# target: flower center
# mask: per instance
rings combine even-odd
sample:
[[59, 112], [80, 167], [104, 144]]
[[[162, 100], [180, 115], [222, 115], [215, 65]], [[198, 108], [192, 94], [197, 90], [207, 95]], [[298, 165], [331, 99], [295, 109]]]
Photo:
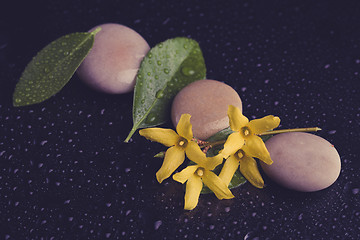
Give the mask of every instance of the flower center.
[[184, 148], [187, 146], [188, 142], [185, 138], [180, 138], [177, 144], [179, 147]]
[[200, 177], [202, 177], [204, 174], [204, 168], [199, 167], [196, 171], [196, 174]]
[[240, 149], [237, 153], [237, 155], [240, 159], [244, 157], [245, 155], [244, 151]]
[[249, 137], [247, 136], [251, 135], [251, 131], [248, 127], [244, 127], [242, 128], [241, 129], [242, 135], [245, 137]]

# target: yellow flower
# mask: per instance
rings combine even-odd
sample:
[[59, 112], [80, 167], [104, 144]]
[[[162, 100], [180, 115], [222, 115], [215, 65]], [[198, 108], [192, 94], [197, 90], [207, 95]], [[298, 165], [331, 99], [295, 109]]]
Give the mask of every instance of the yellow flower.
[[191, 116], [188, 114], [183, 114], [180, 119], [177, 125], [176, 129], [177, 133], [171, 129], [155, 128], [149, 128], [140, 130], [139, 134], [152, 141], [158, 142], [170, 148], [166, 151], [165, 156], [163, 163], [161, 167], [156, 174], [157, 179], [159, 183], [160, 183], [167, 178], [184, 162], [185, 156], [185, 152], [195, 147], [195, 145], [198, 146], [195, 142], [192, 142], [193, 135], [192, 128], [190, 121]]
[[204, 183], [208, 188], [214, 192], [218, 199], [230, 199], [234, 197], [230, 190], [228, 188], [226, 184], [214, 173], [212, 171], [216, 166], [222, 163], [223, 159], [222, 155], [218, 155], [213, 157], [206, 157], [205, 153], [202, 152], [199, 146], [196, 143], [193, 147], [186, 151], [187, 157], [198, 165], [190, 165], [180, 172], [173, 175], [173, 179], [183, 184], [186, 182], [185, 204], [184, 209], [188, 210], [192, 210], [197, 206], [200, 193], [202, 189]]
[[264, 143], [261, 138], [256, 135], [275, 128], [280, 124], [280, 119], [271, 115], [258, 119], [250, 121], [242, 114], [240, 109], [229, 104], [228, 112], [229, 122], [230, 127], [235, 133], [230, 134], [224, 145], [224, 147], [221, 153], [225, 158], [236, 153], [246, 142], [247, 148], [247, 154], [260, 159], [266, 163], [271, 165], [272, 161], [270, 155]]
[[228, 158], [225, 162], [219, 176], [224, 182], [227, 186], [229, 184], [235, 172], [240, 164], [240, 171], [245, 178], [254, 186], [258, 188], [263, 188], [264, 182], [262, 178], [258, 169], [256, 160], [252, 156], [248, 155], [248, 146], [246, 143], [242, 148]]

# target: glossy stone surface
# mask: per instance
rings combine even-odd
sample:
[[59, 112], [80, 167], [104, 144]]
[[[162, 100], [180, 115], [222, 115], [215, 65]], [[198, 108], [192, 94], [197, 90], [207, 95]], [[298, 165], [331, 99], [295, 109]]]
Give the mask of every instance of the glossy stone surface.
[[334, 146], [326, 140], [316, 135], [309, 133], [295, 132], [293, 133], [285, 133], [276, 135], [271, 138], [265, 143], [267, 148], [274, 163], [270, 165], [261, 162], [261, 165], [265, 173], [273, 180], [279, 184], [290, 189], [305, 192], [311, 192], [325, 189], [334, 183], [340, 174], [341, 166], [340, 156]]
[[199, 80], [190, 84], [181, 90], [175, 97], [172, 105], [171, 114], [172, 121], [175, 127], [176, 126], [182, 114], [187, 113], [191, 115], [191, 121], [193, 128], [194, 137], [204, 140], [221, 130], [229, 126], [229, 120], [227, 115], [228, 105], [233, 105], [242, 109], [242, 102], [237, 92], [231, 86], [219, 81], [205, 79], [207, 80]]
[[88, 31], [94, 31], [97, 27], [101, 27], [102, 30], [96, 34], [93, 47], [77, 71], [79, 78], [93, 88], [106, 93], [115, 94], [126, 93], [132, 91], [135, 85], [135, 78], [140, 65], [141, 61], [150, 48], [147, 42], [135, 31], [123, 25], [111, 23], [107, 23], [95, 27]]

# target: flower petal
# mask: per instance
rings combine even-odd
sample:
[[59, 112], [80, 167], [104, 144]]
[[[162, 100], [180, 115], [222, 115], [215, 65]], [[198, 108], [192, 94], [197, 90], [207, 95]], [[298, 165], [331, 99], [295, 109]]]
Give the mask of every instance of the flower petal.
[[200, 148], [198, 144], [193, 141], [190, 141], [186, 147], [186, 149], [185, 149], [187, 157], [192, 161], [203, 167], [206, 165], [206, 155]]
[[226, 184], [214, 173], [210, 171], [206, 170], [205, 169], [204, 174], [202, 177], [203, 182], [208, 188], [214, 192], [218, 199], [229, 199], [234, 198], [233, 194], [231, 192], [228, 188]]
[[156, 174], [157, 179], [160, 184], [164, 179], [165, 179], [169, 177], [184, 161], [185, 157], [185, 153], [184, 152], [181, 148], [177, 146], [172, 146], [174, 147], [171, 147], [166, 151], [165, 156], [163, 163], [161, 167]]
[[263, 188], [264, 184], [264, 182], [261, 176], [256, 163], [255, 159], [246, 156], [240, 159], [240, 170], [243, 176], [254, 186], [258, 188]]
[[218, 155], [212, 157], [208, 157], [207, 156], [205, 165], [203, 165], [204, 168], [208, 170], [214, 170], [215, 168], [216, 167], [222, 163], [224, 158], [222, 154], [218, 154]]
[[182, 114], [176, 128], [177, 133], [182, 137], [183, 137], [189, 141], [191, 141], [193, 137], [192, 126], [192, 125], [190, 122], [191, 115], [189, 114]]
[[184, 209], [188, 210], [192, 210], [193, 209], [197, 206], [200, 193], [202, 189], [203, 185], [201, 178], [197, 176], [194, 176], [189, 178], [186, 184], [186, 188], [185, 197], [184, 196], [185, 202]]
[[193, 141], [189, 142], [186, 148], [186, 154], [188, 158], [192, 161], [196, 163], [201, 167], [208, 170], [212, 170], [217, 166], [223, 162], [223, 155], [219, 154], [213, 157], [206, 157], [206, 155], [201, 149], [198, 144]]
[[141, 129], [139, 132], [140, 135], [148, 139], [149, 140], [158, 142], [168, 147], [173, 146], [177, 143], [179, 139], [179, 135], [173, 130], [172, 129], [154, 128], [148, 128], [146, 129]]
[[233, 131], [238, 131], [243, 127], [249, 122], [248, 118], [243, 115], [240, 109], [232, 105], [229, 105], [228, 110], [229, 123], [230, 127]]
[[177, 173], [173, 175], [173, 178], [174, 180], [183, 184], [184, 183], [191, 177], [192, 177], [195, 172], [199, 167], [198, 165], [192, 165], [187, 167], [180, 172]]
[[244, 152], [245, 152], [247, 156], [254, 157], [255, 157], [261, 160], [265, 163], [269, 165], [270, 165], [274, 162], [271, 159], [270, 155], [264, 143], [260, 137], [253, 135], [247, 139], [245, 144], [244, 147]]
[[231, 155], [225, 162], [219, 175], [219, 179], [220, 177], [226, 185], [227, 186], [228, 186], [235, 172], [239, 166], [239, 158], [234, 155]]
[[240, 149], [244, 144], [244, 140], [242, 136], [239, 132], [233, 132], [235, 133], [230, 134], [227, 139], [224, 145], [224, 148], [221, 150], [220, 154], [222, 154], [224, 158], [226, 158], [231, 155], [232, 155]]
[[252, 120], [248, 123], [248, 127], [249, 127], [252, 133], [256, 134], [260, 134], [273, 129], [279, 126], [280, 122], [280, 118], [272, 115], [270, 115], [260, 119], [256, 119]]

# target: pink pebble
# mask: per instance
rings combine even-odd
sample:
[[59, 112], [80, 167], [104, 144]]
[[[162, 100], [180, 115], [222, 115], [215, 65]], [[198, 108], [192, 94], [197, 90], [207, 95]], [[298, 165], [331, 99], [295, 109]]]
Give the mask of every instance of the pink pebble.
[[134, 89], [136, 75], [142, 60], [149, 50], [150, 48], [147, 42], [135, 31], [123, 25], [111, 23], [107, 23], [95, 27], [88, 31], [92, 31], [101, 26], [101, 31], [96, 34], [93, 47], [85, 59], [80, 66], [77, 71], [79, 78], [91, 87], [102, 92], [113, 94], [127, 93]]
[[176, 126], [182, 114], [187, 113], [192, 116], [190, 120], [192, 124], [194, 137], [205, 140], [219, 131], [228, 127], [229, 125], [229, 120], [227, 115], [228, 107], [229, 105], [233, 105], [242, 109], [242, 102], [237, 92], [233, 88], [226, 84], [219, 81], [211, 80], [199, 80], [190, 84], [181, 90], [174, 99], [172, 106], [171, 115], [173, 124]]

